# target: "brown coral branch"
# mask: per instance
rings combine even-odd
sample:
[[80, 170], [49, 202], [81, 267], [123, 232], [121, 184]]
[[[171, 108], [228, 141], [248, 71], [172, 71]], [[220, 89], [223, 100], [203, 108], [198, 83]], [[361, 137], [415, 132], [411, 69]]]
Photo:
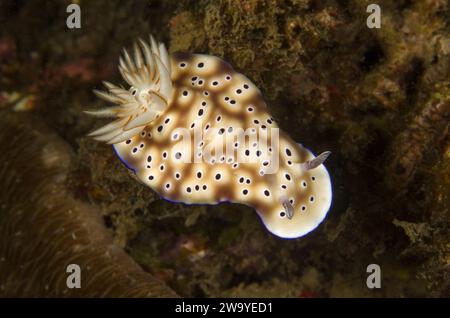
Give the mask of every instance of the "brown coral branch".
[[449, 83], [442, 83], [442, 88], [438, 95], [438, 99], [433, 97], [428, 100], [418, 114], [414, 116], [407, 126], [395, 139], [391, 148], [391, 152], [387, 167], [386, 182], [390, 188], [404, 189], [413, 178], [417, 168], [422, 162], [425, 154], [430, 149], [437, 146], [436, 142], [448, 133], [450, 102], [448, 92]]
[[[65, 187], [66, 174], [72, 163], [72, 152], [65, 142], [37, 119], [28, 114], [3, 112], [0, 116], [0, 142], [2, 150], [0, 154], [0, 215], [0, 297], [133, 297], [173, 297], [177, 295], [164, 284], [142, 270], [122, 249], [114, 245], [111, 236], [103, 225], [99, 212], [93, 207], [73, 198]], [[69, 289], [66, 284], [67, 276], [66, 269], [68, 264], [78, 264], [81, 268], [81, 289]]]

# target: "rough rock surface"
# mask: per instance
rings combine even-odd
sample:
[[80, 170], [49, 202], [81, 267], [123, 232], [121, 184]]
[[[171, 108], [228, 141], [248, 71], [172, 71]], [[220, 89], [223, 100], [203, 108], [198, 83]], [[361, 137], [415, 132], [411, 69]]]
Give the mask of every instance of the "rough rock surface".
[[[0, 3], [0, 20], [5, 24], [0, 30], [0, 107], [37, 113], [68, 142], [77, 154], [69, 180], [71, 190], [77, 199], [97, 206], [116, 241], [146, 270], [166, 281], [179, 294], [187, 296], [289, 296], [293, 297], [346, 296], [382, 297], [387, 296], [450, 296], [450, 217], [450, 141], [448, 131], [449, 114], [450, 12], [448, 1], [376, 1], [382, 8], [382, 29], [367, 29], [366, 1], [279, 0], [159, 1], [118, 2], [112, 1], [81, 2], [83, 21], [81, 30], [65, 29], [65, 8], [62, 3], [50, 0], [30, 2], [8, 1]], [[121, 48], [149, 32], [167, 44], [170, 50], [212, 54], [226, 59], [261, 88], [270, 108], [282, 128], [315, 152], [332, 150], [327, 166], [333, 179], [334, 201], [328, 217], [320, 227], [305, 238], [293, 241], [280, 240], [266, 232], [250, 209], [239, 205], [187, 206], [165, 202], [134, 179], [115, 157], [111, 148], [87, 139], [84, 134], [101, 124], [82, 114], [81, 110], [101, 105], [90, 91], [100, 86], [102, 80], [118, 81], [116, 66]], [[372, 263], [381, 265], [383, 283], [380, 291], [366, 288], [366, 266]]]

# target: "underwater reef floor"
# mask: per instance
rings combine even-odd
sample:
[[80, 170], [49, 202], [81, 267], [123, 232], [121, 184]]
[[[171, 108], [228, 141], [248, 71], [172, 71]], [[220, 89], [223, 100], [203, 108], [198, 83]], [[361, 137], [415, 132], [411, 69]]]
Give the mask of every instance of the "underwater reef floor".
[[[0, 9], [0, 115], [5, 122], [0, 122], [2, 148], [18, 155], [1, 171], [4, 176], [13, 171], [30, 176], [26, 181], [2, 180], [1, 206], [23, 203], [23, 213], [31, 213], [26, 202], [33, 199], [43, 206], [51, 205], [89, 207], [82, 213], [97, 213], [95, 227], [103, 234], [85, 239], [103, 246], [107, 236], [121, 258], [128, 258], [136, 273], [151, 285], [138, 287], [149, 295], [172, 295], [174, 291], [181, 296], [304, 297], [450, 297], [450, 143], [449, 132], [450, 86], [450, 12], [448, 1], [376, 1], [383, 8], [381, 29], [367, 29], [366, 1], [279, 0], [161, 1], [79, 1], [82, 9], [82, 29], [67, 30], [65, 3], [53, 0], [33, 1], [1, 1]], [[327, 165], [333, 184], [333, 203], [327, 218], [315, 231], [298, 240], [281, 240], [267, 232], [251, 209], [242, 205], [192, 206], [167, 202], [136, 180], [119, 161], [110, 147], [87, 138], [86, 134], [100, 124], [81, 111], [106, 106], [90, 92], [104, 80], [118, 82], [117, 62], [122, 48], [150, 33], [165, 43], [171, 52], [182, 51], [215, 55], [224, 58], [260, 88], [273, 115], [282, 129], [316, 153], [331, 150]], [[51, 240], [60, 227], [54, 214], [47, 223], [43, 214], [36, 222], [24, 218], [0, 231], [1, 251], [14, 251], [30, 241]], [[21, 157], [57, 140], [70, 158], [54, 161], [51, 167], [68, 171], [64, 182], [52, 175], [33, 175], [36, 162]], [[26, 289], [17, 287], [21, 280], [46, 269], [41, 263], [16, 272], [0, 290], [5, 295], [29, 295], [33, 290], [44, 296], [56, 295], [32, 279]], [[368, 264], [377, 264], [381, 267], [382, 289], [368, 289], [366, 284]], [[48, 133], [36, 136], [41, 141], [27, 145], [23, 138], [42, 122]], [[93, 250], [89, 259], [116, 268]], [[25, 265], [28, 255], [25, 248], [22, 253], [12, 254]], [[56, 200], [48, 189], [66, 194], [67, 200]], [[2, 216], [13, 217], [10, 209], [1, 209], [1, 222], [10, 222]], [[66, 223], [75, 229], [79, 220]], [[15, 227], [21, 229], [18, 237], [13, 235]], [[57, 244], [69, 244], [68, 239]]]

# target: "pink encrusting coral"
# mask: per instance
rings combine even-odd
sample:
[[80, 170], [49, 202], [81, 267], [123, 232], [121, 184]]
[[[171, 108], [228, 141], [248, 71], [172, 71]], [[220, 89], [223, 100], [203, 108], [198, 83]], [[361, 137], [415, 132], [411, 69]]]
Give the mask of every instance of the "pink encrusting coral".
[[163, 45], [150, 37], [150, 45], [141, 40], [134, 47], [133, 59], [126, 50], [118, 65], [123, 79], [131, 86], [128, 90], [105, 81], [108, 92], [95, 91], [98, 96], [114, 104], [114, 106], [87, 113], [98, 116], [117, 118], [113, 122], [91, 133], [95, 139], [112, 144], [117, 154], [128, 168], [132, 169], [140, 180], [166, 199], [177, 202], [211, 204], [227, 201], [249, 205], [255, 209], [270, 232], [284, 238], [295, 238], [306, 234], [318, 226], [326, 216], [331, 204], [332, 192], [330, 178], [323, 164], [330, 152], [325, 152], [316, 157], [307, 149], [293, 141], [286, 133], [282, 132], [270, 114], [259, 90], [247, 77], [235, 71], [228, 63], [214, 56], [178, 53], [170, 56]]

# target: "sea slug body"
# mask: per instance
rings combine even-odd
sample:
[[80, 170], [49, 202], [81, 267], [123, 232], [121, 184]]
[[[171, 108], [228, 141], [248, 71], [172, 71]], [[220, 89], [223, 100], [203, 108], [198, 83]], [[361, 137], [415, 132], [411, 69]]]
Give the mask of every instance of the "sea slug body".
[[104, 82], [108, 92], [95, 91], [98, 96], [116, 105], [101, 110], [86, 112], [96, 116], [117, 118], [116, 120], [90, 134], [95, 139], [112, 144], [117, 154], [127, 167], [134, 171], [139, 179], [167, 200], [192, 204], [217, 204], [225, 201], [245, 204], [254, 208], [269, 231], [282, 238], [295, 238], [305, 235], [317, 227], [325, 217], [331, 205], [332, 193], [330, 178], [323, 164], [330, 152], [326, 152], [316, 157], [307, 149], [296, 143], [285, 133], [281, 131], [270, 114], [259, 90], [247, 77], [233, 70], [231, 66], [220, 58], [208, 55], [176, 53], [170, 56], [163, 45], [150, 37], [150, 44], [141, 40], [133, 48], [133, 59], [125, 49], [119, 64], [119, 72], [130, 86], [129, 90]]

